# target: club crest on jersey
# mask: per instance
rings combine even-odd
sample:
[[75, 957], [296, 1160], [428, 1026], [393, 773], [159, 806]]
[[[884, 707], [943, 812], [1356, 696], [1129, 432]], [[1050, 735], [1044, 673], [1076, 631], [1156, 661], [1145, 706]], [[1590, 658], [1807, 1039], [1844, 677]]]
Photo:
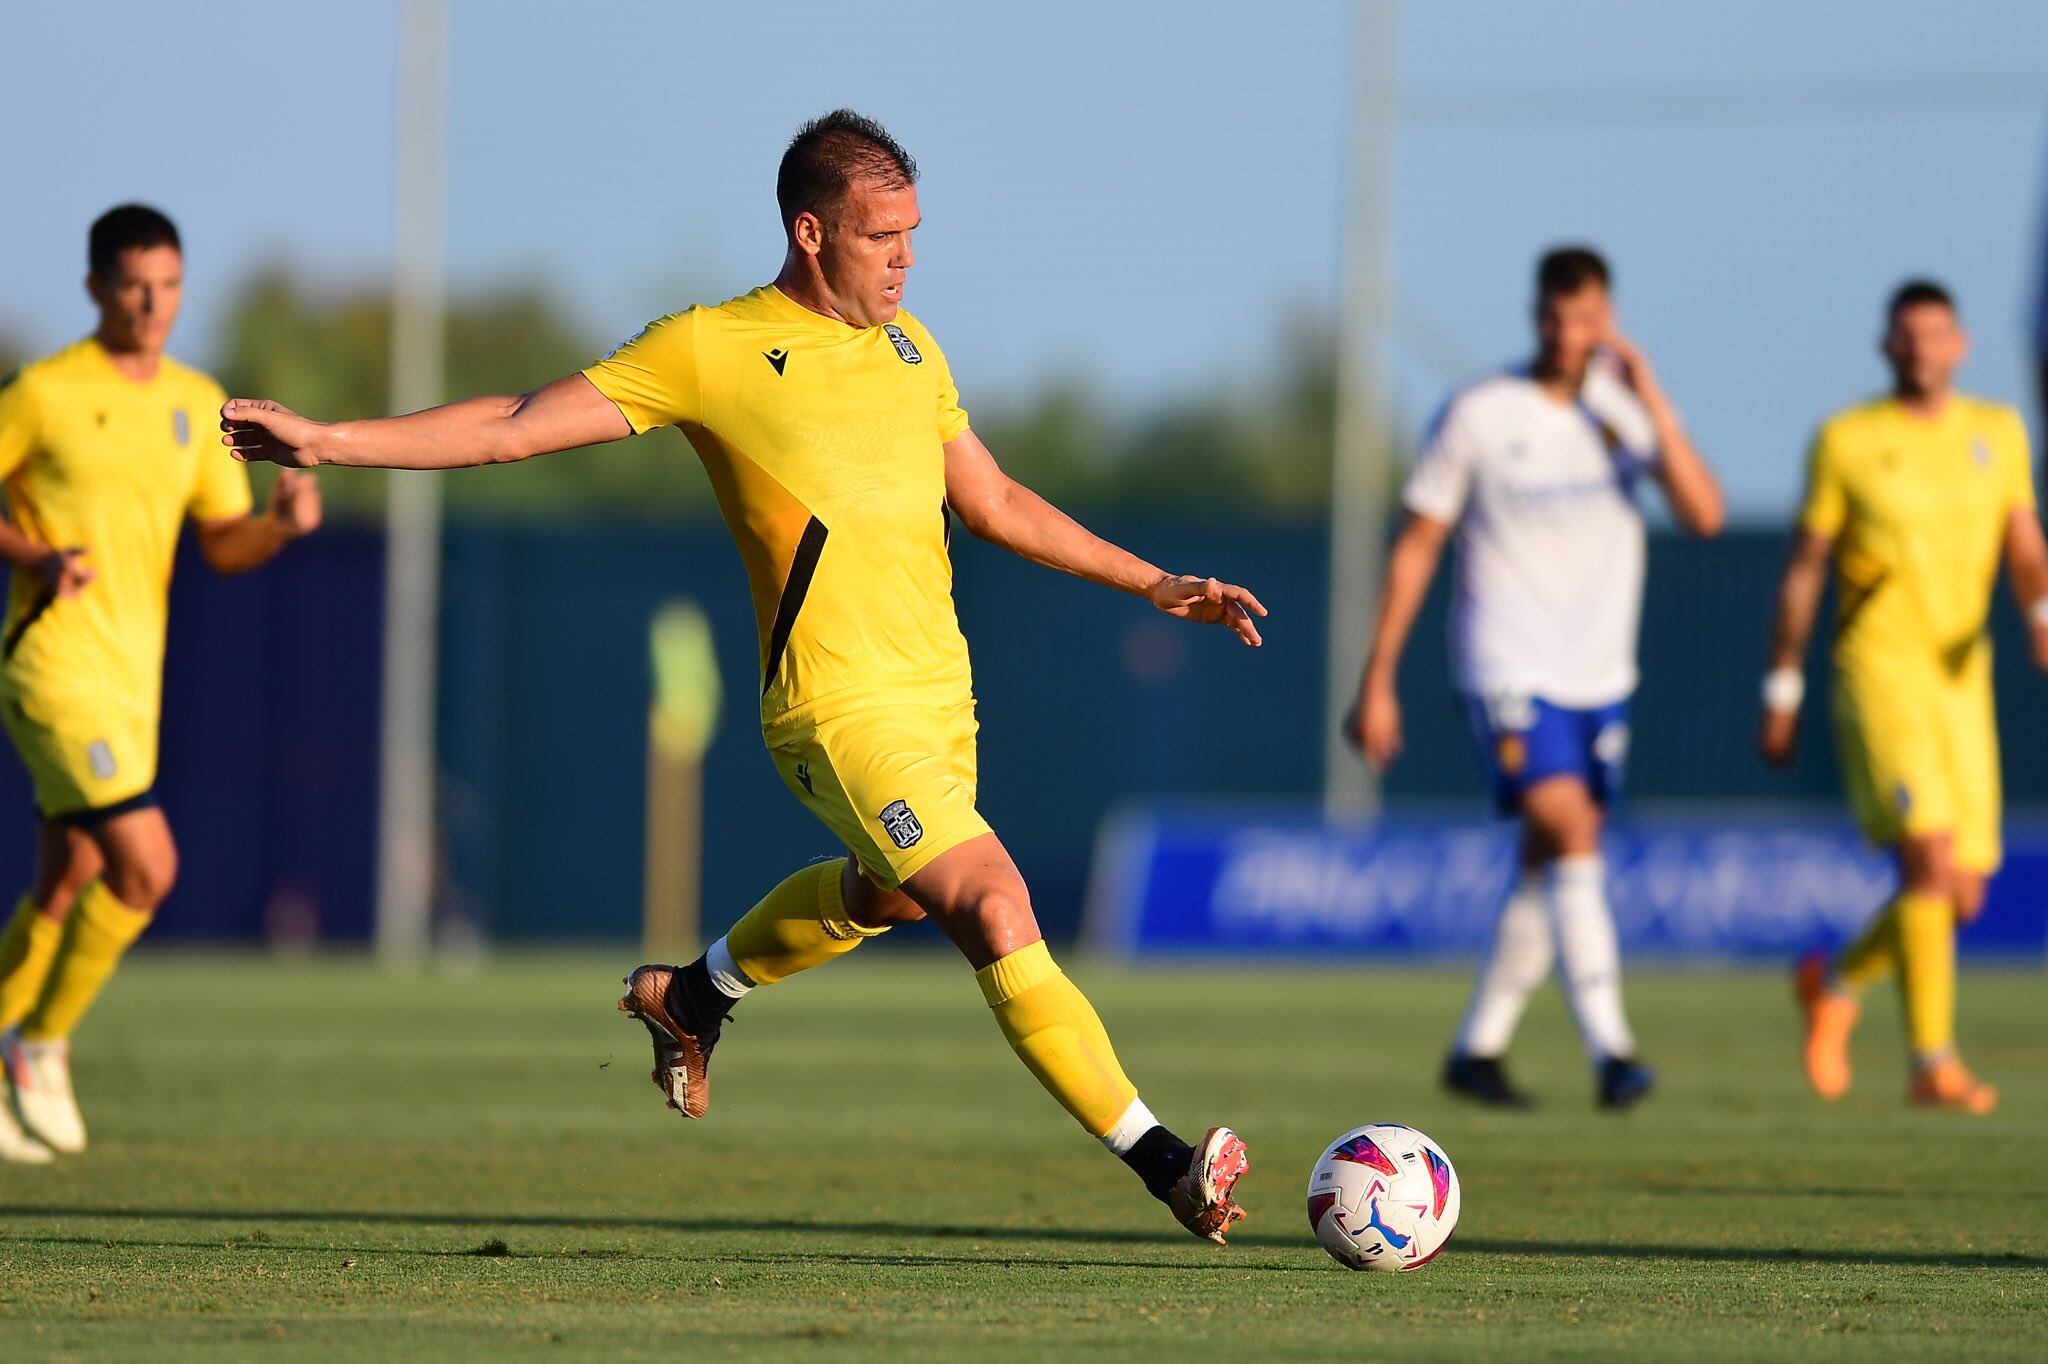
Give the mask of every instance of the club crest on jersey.
[[894, 324], [884, 324], [883, 328], [899, 356], [907, 364], [920, 364], [923, 358], [912, 341], [902, 329]]
[[190, 427], [188, 413], [183, 409], [175, 409], [172, 414], [172, 428], [175, 441], [180, 447], [190, 445]]
[[1991, 458], [1991, 452], [1987, 442], [1981, 434], [1972, 438], [1972, 453], [1976, 463], [1981, 468], [1988, 468]]
[[110, 746], [105, 739], [97, 739], [88, 744], [86, 754], [88, 766], [94, 777], [102, 781], [112, 779], [118, 773], [118, 766]]
[[897, 799], [884, 807], [878, 817], [885, 830], [899, 850], [908, 850], [922, 838], [924, 831], [920, 823], [905, 801]]

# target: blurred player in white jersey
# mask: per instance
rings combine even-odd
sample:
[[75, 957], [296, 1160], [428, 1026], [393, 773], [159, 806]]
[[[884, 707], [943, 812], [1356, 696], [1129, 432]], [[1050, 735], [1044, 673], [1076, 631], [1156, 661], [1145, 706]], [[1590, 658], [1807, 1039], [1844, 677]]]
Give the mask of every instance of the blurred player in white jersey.
[[1522, 818], [1521, 876], [1503, 906], [1443, 1080], [1451, 1090], [1495, 1106], [1526, 1107], [1528, 1097], [1509, 1082], [1501, 1060], [1528, 999], [1558, 961], [1567, 998], [1596, 1074], [1596, 1099], [1605, 1108], [1629, 1108], [1652, 1088], [1623, 1010], [1617, 940], [1606, 896], [1601, 838], [1607, 807], [1618, 791], [1627, 749], [1646, 539], [1636, 491], [1646, 479], [1659, 485], [1678, 523], [1693, 534], [1714, 535], [1724, 521], [1721, 489], [1682, 428], [1645, 356], [1615, 328], [1606, 262], [1587, 247], [1565, 247], [1547, 253], [1538, 266], [1534, 357], [1455, 391], [1433, 424], [1403, 495], [1407, 518], [1389, 553], [1380, 605], [1349, 734], [1375, 770], [1386, 771], [1401, 751], [1403, 730], [1396, 685], [1399, 660], [1447, 539], [1458, 538], [1451, 641], [1456, 685], [1499, 809]]

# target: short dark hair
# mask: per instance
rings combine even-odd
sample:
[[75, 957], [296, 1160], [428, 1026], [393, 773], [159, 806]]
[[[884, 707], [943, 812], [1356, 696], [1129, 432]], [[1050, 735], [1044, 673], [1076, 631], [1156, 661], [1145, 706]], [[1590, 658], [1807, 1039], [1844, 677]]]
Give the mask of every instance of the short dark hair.
[[776, 194], [785, 231], [792, 232], [797, 216], [806, 210], [825, 220], [837, 209], [856, 179], [872, 179], [891, 189], [915, 185], [918, 173], [914, 159], [878, 122], [843, 107], [804, 123], [789, 143], [778, 168]]
[[89, 267], [93, 275], [103, 277], [111, 274], [118, 264], [121, 253], [128, 250], [168, 246], [182, 250], [177, 228], [166, 215], [146, 205], [131, 203], [112, 208], [100, 216], [90, 227], [88, 249]]
[[1926, 278], [1912, 278], [1901, 284], [1891, 295], [1885, 314], [1888, 325], [1895, 322], [1902, 311], [1908, 308], [1928, 304], [1940, 305], [1954, 314], [1960, 315], [1952, 295], [1942, 284]]
[[1581, 245], [1569, 245], [1551, 249], [1543, 255], [1538, 264], [1536, 280], [1538, 300], [1574, 295], [1589, 284], [1597, 284], [1604, 288], [1611, 287], [1611, 272], [1604, 258], [1592, 248]]

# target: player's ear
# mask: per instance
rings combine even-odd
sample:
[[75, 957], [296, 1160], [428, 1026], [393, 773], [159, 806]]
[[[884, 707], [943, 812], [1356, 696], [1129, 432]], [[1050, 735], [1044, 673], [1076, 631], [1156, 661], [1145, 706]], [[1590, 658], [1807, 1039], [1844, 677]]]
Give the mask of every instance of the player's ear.
[[805, 209], [797, 215], [791, 226], [791, 237], [795, 246], [806, 254], [815, 256], [821, 251], [825, 236], [825, 227], [818, 215]]

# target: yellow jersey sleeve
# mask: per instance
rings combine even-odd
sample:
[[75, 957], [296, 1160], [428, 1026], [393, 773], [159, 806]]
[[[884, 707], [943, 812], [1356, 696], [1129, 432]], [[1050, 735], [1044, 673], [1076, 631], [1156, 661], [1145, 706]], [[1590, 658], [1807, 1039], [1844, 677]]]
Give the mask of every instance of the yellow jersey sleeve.
[[1814, 439], [1808, 457], [1806, 490], [1798, 522], [1801, 529], [1816, 535], [1832, 538], [1841, 532], [1847, 516], [1847, 497], [1843, 479], [1841, 441], [1833, 423], [1822, 426]]
[[618, 407], [636, 435], [666, 425], [700, 425], [703, 421], [703, 394], [698, 341], [698, 309], [692, 309], [656, 320], [601, 361], [582, 372], [594, 386]]
[[[223, 448], [216, 447], [201, 454], [186, 509], [188, 515], [195, 520], [221, 520], [246, 516], [253, 508], [253, 498], [246, 466], [229, 456]], [[224, 392], [214, 388], [201, 395], [195, 406], [200, 414], [215, 414], [227, 400]]]
[[937, 412], [939, 437], [942, 444], [950, 442], [970, 428], [970, 419], [961, 404], [956, 384], [944, 353], [930, 333], [920, 325], [919, 329], [923, 335], [937, 369], [938, 387], [938, 401]]
[[35, 449], [39, 438], [36, 406], [25, 377], [18, 371], [0, 379], [0, 480], [11, 476]]

